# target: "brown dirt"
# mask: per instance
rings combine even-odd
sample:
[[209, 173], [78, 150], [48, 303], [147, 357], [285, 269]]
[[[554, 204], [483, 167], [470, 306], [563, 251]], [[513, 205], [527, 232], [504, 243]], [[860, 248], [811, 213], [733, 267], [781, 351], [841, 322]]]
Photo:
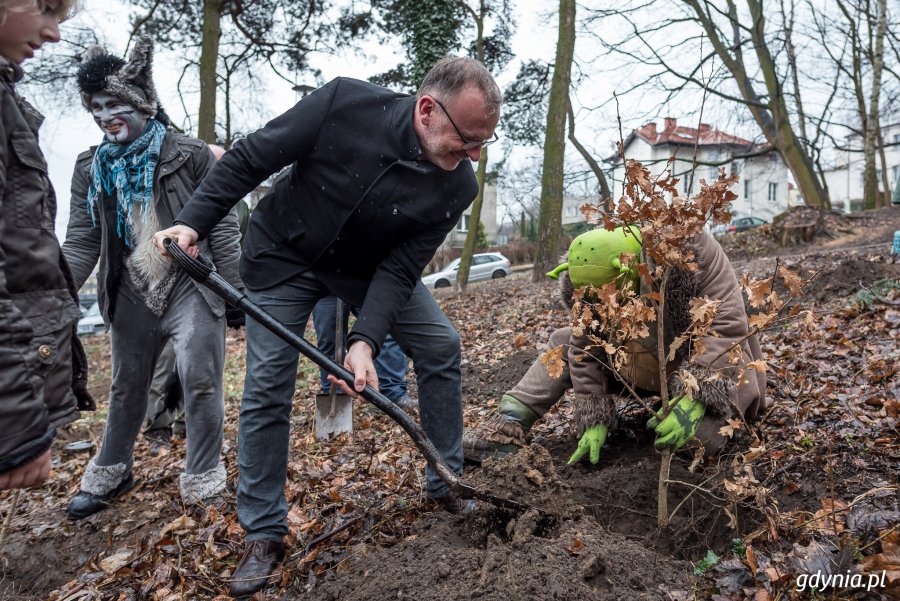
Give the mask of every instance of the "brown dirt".
[[[896, 484], [896, 456], [871, 452], [861, 470], [857, 440], [842, 430], [849, 418], [827, 413], [820, 388], [797, 389], [790, 373], [774, 370], [769, 387], [777, 402], [753, 432], [780, 457], [754, 463], [755, 476], [768, 492], [762, 505], [752, 498], [733, 504], [723, 502], [723, 480], [736, 478], [748, 440], [739, 440], [734, 454], [691, 468], [691, 456], [677, 456], [672, 464], [669, 511], [684, 500], [669, 529], [659, 532], [655, 524], [659, 460], [637, 408], [623, 418], [623, 426], [612, 434], [597, 466], [565, 465], [575, 443], [568, 398], [533, 429], [532, 445], [513, 457], [467, 467], [466, 481], [493, 494], [533, 506], [521, 515], [486, 505], [465, 519], [429, 511], [417, 482], [423, 464], [396, 429], [364, 407], [354, 439], [320, 446], [310, 441], [310, 393], [316, 386], [313, 372], [301, 374], [295, 414], [292, 461], [311, 461], [291, 466], [288, 497], [293, 510], [309, 518], [293, 536], [284, 579], [256, 599], [360, 600], [365, 599], [469, 599], [537, 601], [547, 599], [664, 599], [707, 598], [713, 594], [692, 576], [690, 567], [710, 549], [726, 555], [734, 538], [751, 540], [776, 529], [772, 512], [815, 512], [825, 491], [849, 500], [875, 487]], [[76, 490], [87, 456], [62, 453], [65, 441], [101, 438], [105, 414], [101, 411], [65, 431], [56, 446], [54, 477], [44, 490], [23, 492], [0, 562], [0, 599], [23, 601], [66, 598], [54, 592], [64, 590], [70, 599], [210, 599], [222, 594], [243, 542], [231, 498], [222, 515], [205, 520], [182, 536], [161, 535], [163, 528], [186, 513], [176, 491], [184, 447], [178, 441], [169, 453], [151, 459], [144, 441], [138, 441], [136, 474], [142, 483], [109, 510], [75, 524], [65, 519], [65, 504]], [[466, 300], [441, 290], [437, 296], [461, 335], [464, 349], [463, 382], [467, 426], [480, 420], [525, 372], [554, 328], [566, 324], [567, 314], [557, 306], [552, 283], [533, 284], [522, 274], [473, 286]], [[889, 232], [900, 228], [900, 209], [894, 208], [849, 224], [836, 238], [790, 249], [733, 250], [737, 269], [762, 278], [774, 269], [776, 253], [786, 257], [781, 263], [820, 273], [808, 300], [817, 305], [847, 302], [848, 296], [880, 279], [900, 277], [888, 254]], [[231, 482], [235, 476], [237, 398], [241, 381], [243, 340], [228, 334], [226, 453]], [[108, 389], [108, 344], [103, 336], [91, 340], [92, 389], [102, 401]], [[304, 544], [358, 509], [365, 518], [360, 527], [346, 530], [307, 555]], [[100, 560], [122, 549], [131, 550], [135, 559], [113, 574], [104, 571]], [[808, 368], [835, 390], [846, 384], [827, 382], [829, 350], [824, 348], [820, 367]], [[332, 481], [358, 481], [354, 507]], [[379, 451], [405, 444], [406, 453], [373, 460]], [[6, 518], [13, 494], [0, 492], [0, 518]], [[398, 478], [386, 481], [378, 470], [379, 461], [397, 470]], [[773, 364], [781, 352], [768, 337], [762, 344]], [[166, 566], [175, 571], [164, 592], [157, 575]], [[826, 425], [835, 431], [820, 441], [809, 424]], [[808, 533], [783, 540], [785, 554], [793, 542], [810, 543]], [[504, 298], [529, 299], [530, 308], [503, 302]], [[877, 241], [881, 247], [846, 249]], [[179, 582], [193, 592], [177, 596]]]
[[[476, 514], [461, 518], [433, 514], [416, 534], [389, 550], [389, 555], [369, 548], [355, 549], [344, 567], [311, 592], [309, 599], [326, 601], [401, 598], [422, 599], [431, 598], [500, 600], [516, 599], [671, 599], [670, 592], [690, 589], [689, 564], [656, 549], [651, 537], [630, 537], [618, 532], [616, 526], [599, 523], [597, 517], [605, 512], [607, 518], [620, 511], [602, 502], [602, 497], [583, 498], [582, 494], [594, 488], [581, 488], [588, 478], [560, 474], [556, 467], [560, 459], [541, 446], [534, 445], [503, 461], [489, 462], [469, 478], [473, 484], [534, 506], [521, 514], [485, 505]], [[643, 517], [624, 521], [647, 521]]]

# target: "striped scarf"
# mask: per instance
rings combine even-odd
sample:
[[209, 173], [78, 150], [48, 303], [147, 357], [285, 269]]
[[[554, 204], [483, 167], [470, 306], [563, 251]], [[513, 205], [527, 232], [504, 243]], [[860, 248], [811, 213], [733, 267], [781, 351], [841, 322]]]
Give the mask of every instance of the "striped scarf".
[[115, 190], [117, 201], [117, 234], [130, 249], [135, 246], [134, 233], [134, 214], [139, 213], [144, 221], [151, 206], [153, 181], [155, 170], [159, 161], [161, 145], [166, 131], [164, 126], [155, 119], [150, 119], [143, 133], [130, 144], [126, 146], [105, 141], [100, 146], [94, 156], [91, 168], [91, 178], [87, 198], [87, 210], [93, 216], [101, 188], [110, 196]]

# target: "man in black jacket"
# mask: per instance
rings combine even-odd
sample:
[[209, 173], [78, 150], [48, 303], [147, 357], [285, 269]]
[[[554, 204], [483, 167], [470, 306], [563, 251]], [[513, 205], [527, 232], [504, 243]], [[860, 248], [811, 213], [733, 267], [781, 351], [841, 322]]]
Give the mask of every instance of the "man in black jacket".
[[[423, 427], [449, 466], [462, 473], [462, 415], [459, 337], [419, 278], [428, 261], [478, 192], [472, 165], [464, 159], [478, 160], [482, 146], [495, 140], [501, 101], [499, 89], [483, 65], [469, 58], [444, 58], [430, 70], [415, 98], [371, 84], [346, 78], [335, 79], [303, 99], [297, 105], [235, 145], [216, 166], [175, 220], [177, 225], [156, 234], [157, 246], [168, 236], [191, 254], [196, 241], [203, 238], [237, 201], [273, 173], [290, 165], [253, 212], [245, 237], [240, 271], [250, 299], [300, 335], [315, 304], [322, 296], [335, 295], [361, 311], [349, 339], [345, 366], [355, 374], [355, 391], [378, 384], [373, 362], [389, 332], [414, 363], [420, 395], [420, 414]], [[247, 325], [247, 368], [239, 428], [238, 515], [249, 542], [230, 587], [233, 596], [248, 595], [262, 587], [285, 551], [281, 540], [287, 532], [285, 495], [290, 413], [299, 352], [249, 318]], [[427, 495], [453, 514], [471, 510], [474, 506], [453, 496], [430, 467], [427, 473]]]

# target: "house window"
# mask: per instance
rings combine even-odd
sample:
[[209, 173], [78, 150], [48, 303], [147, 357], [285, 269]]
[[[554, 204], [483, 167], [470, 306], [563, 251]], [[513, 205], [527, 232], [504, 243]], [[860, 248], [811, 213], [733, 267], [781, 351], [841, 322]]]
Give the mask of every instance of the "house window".
[[900, 134], [894, 134], [893, 141], [896, 144], [900, 144]]
[[457, 225], [457, 231], [462, 232], [467, 232], [469, 223], [470, 215], [462, 215]]
[[750, 199], [751, 195], [752, 188], [751, 185], [751, 180], [749, 179], [745, 179], [744, 182], [744, 190], [743, 195], [745, 199]]
[[774, 182], [770, 182], [768, 185], [768, 201], [773, 202], [777, 201], [777, 194], [778, 184]]

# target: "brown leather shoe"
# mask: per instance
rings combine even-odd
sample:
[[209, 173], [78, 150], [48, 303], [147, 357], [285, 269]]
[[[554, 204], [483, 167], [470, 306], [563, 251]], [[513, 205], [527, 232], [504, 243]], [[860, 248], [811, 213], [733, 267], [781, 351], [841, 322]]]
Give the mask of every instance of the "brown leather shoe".
[[442, 509], [454, 515], [465, 515], [474, 512], [478, 507], [477, 501], [470, 499], [461, 499], [451, 492], [443, 496], [431, 499], [435, 504]]
[[284, 542], [269, 540], [257, 540], [248, 542], [242, 557], [235, 570], [230, 587], [230, 596], [237, 598], [248, 597], [268, 584], [277, 564], [283, 558], [285, 551]]

